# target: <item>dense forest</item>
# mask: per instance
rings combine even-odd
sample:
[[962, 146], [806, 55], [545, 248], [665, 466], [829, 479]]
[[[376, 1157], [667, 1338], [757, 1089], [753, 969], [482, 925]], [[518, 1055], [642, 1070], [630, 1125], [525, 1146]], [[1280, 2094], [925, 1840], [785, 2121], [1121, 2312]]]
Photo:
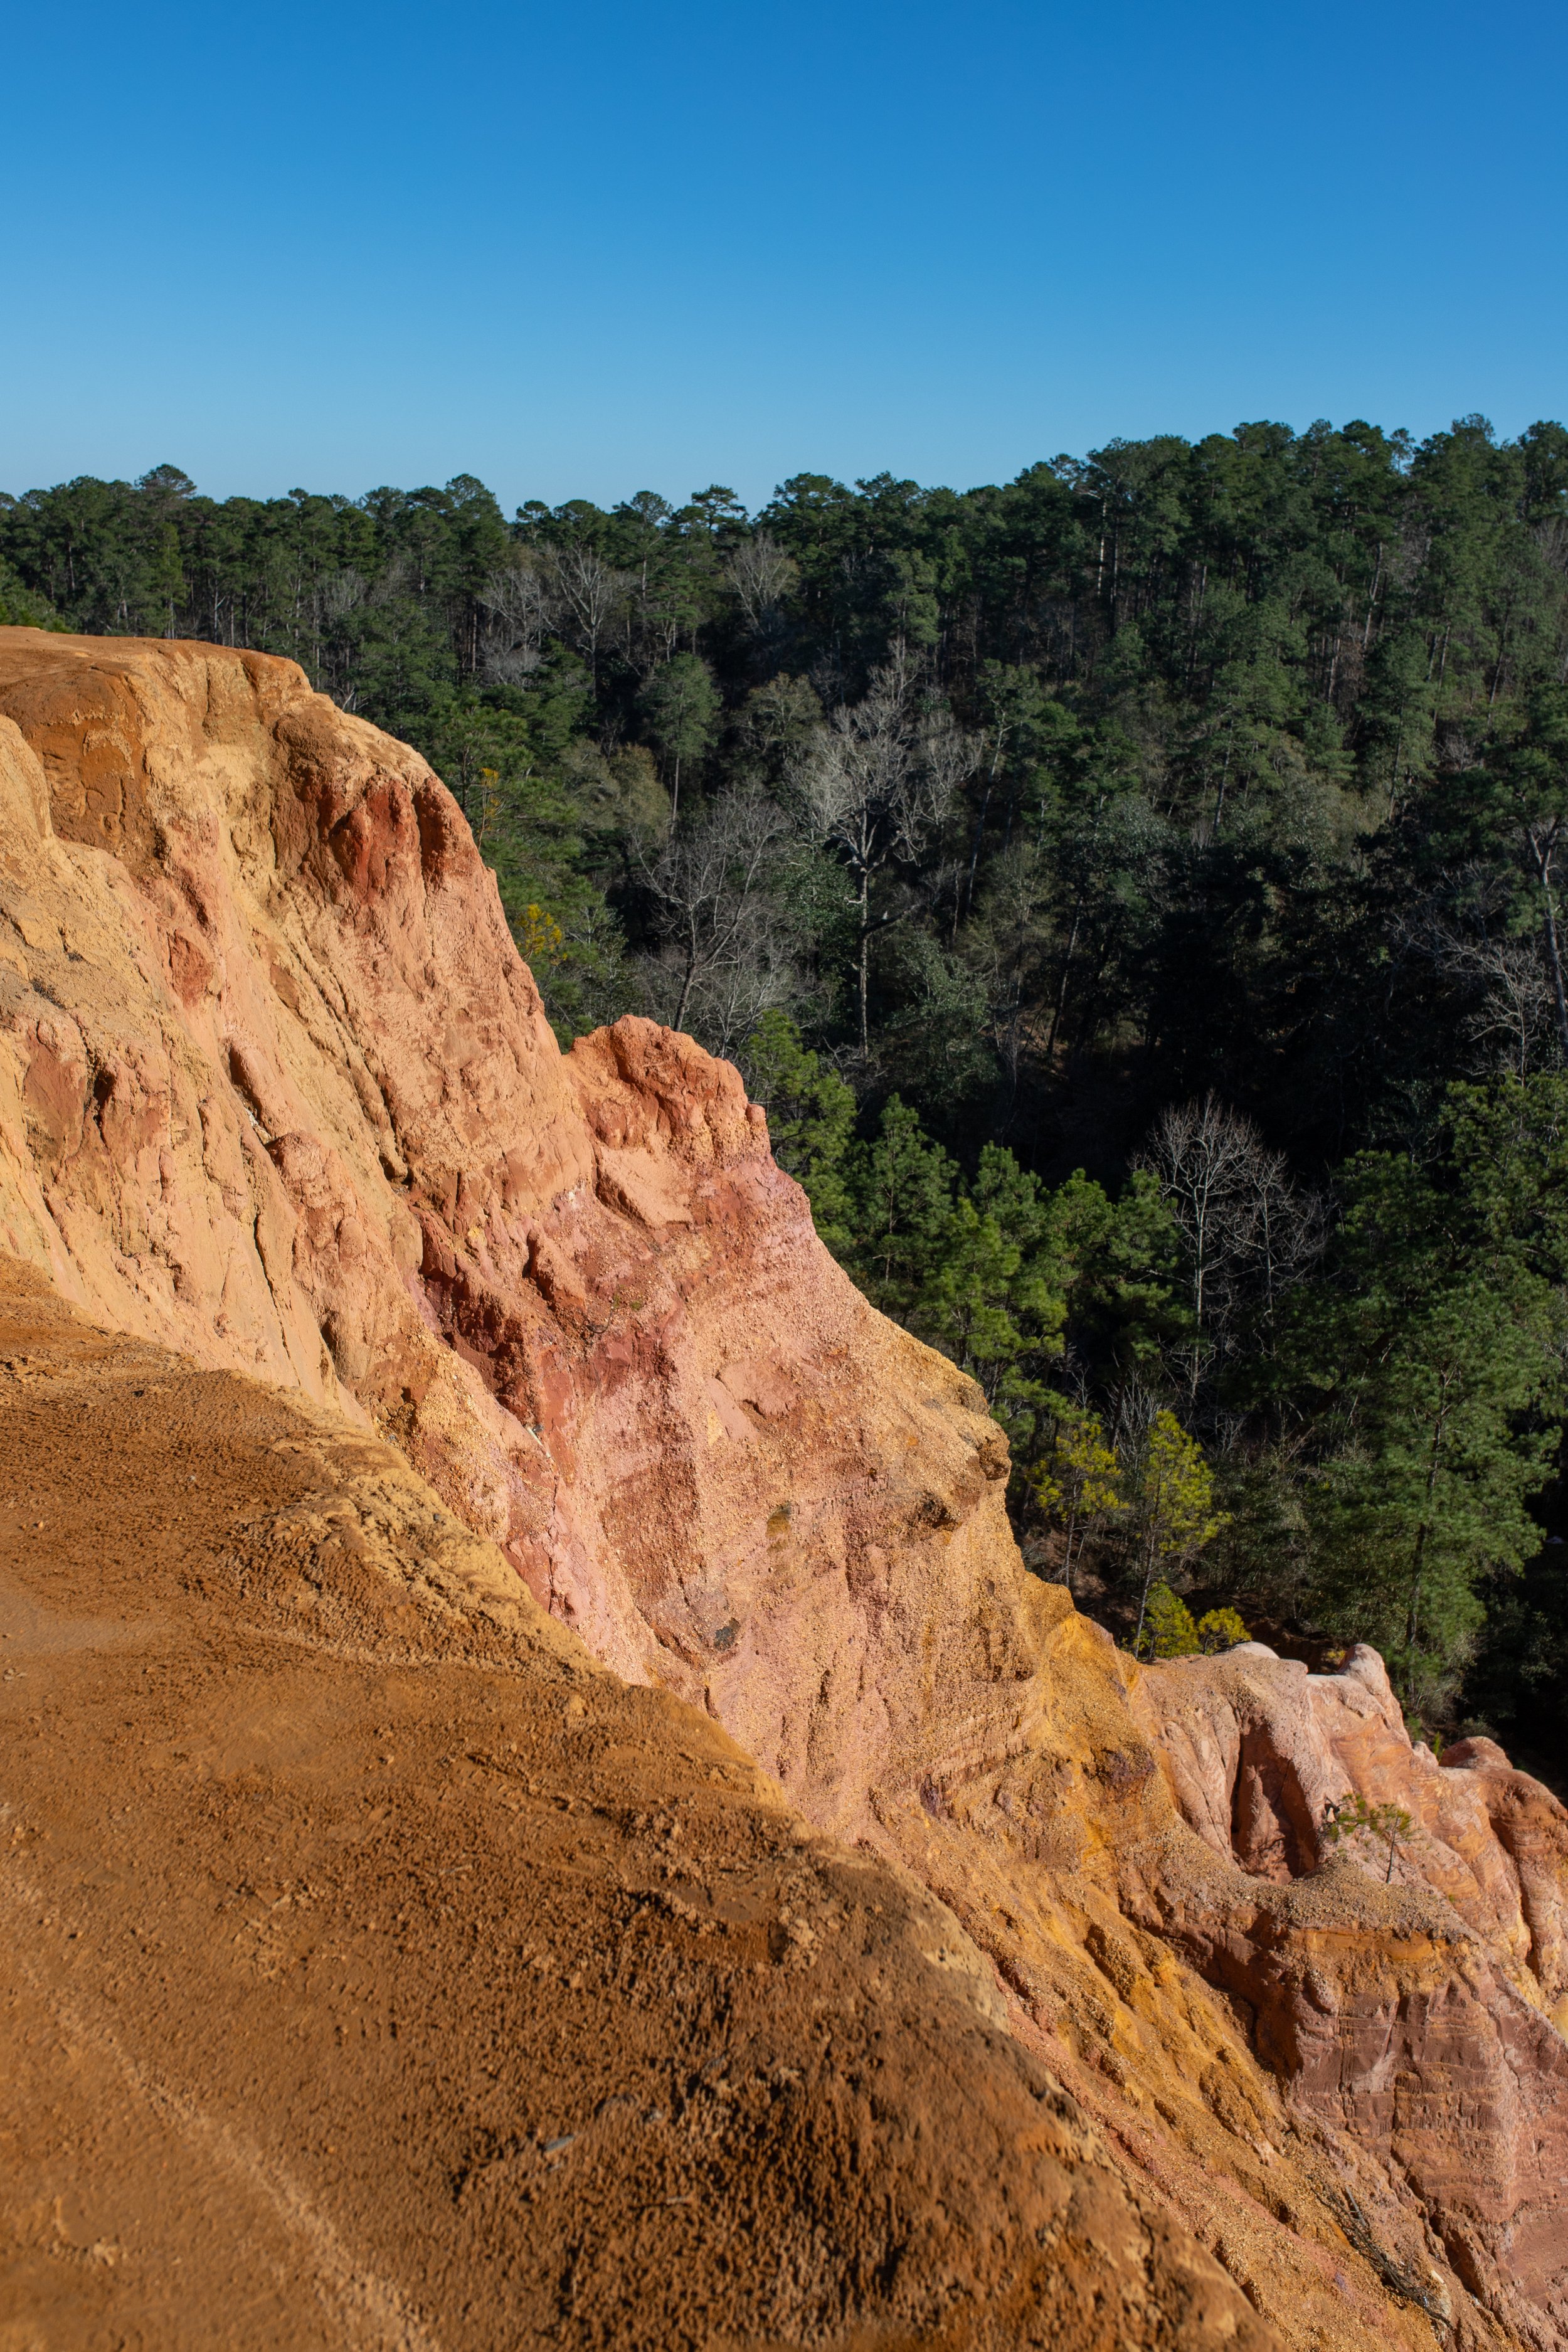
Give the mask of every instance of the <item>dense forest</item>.
[[1568, 1502], [1560, 1481], [1568, 1396], [1568, 1005], [1558, 889], [1568, 808], [1568, 430], [1542, 422], [1510, 443], [1473, 417], [1422, 443], [1361, 423], [1121, 443], [967, 492], [798, 475], [752, 515], [726, 489], [502, 511], [485, 486], [212, 501], [170, 465], [132, 484], [88, 479], [0, 500], [0, 622], [209, 639], [291, 656], [337, 701], [418, 745], [460, 799], [563, 1039], [629, 1009], [676, 1022], [740, 1064], [830, 1246], [875, 1300], [973, 1371], [1014, 1442], [1016, 1518], [1027, 1559], [1147, 1654], [1231, 1638], [1240, 1620], [1303, 1657], [1373, 1639], [1428, 1737], [1490, 1729], [1559, 1782], [1568, 1714]]

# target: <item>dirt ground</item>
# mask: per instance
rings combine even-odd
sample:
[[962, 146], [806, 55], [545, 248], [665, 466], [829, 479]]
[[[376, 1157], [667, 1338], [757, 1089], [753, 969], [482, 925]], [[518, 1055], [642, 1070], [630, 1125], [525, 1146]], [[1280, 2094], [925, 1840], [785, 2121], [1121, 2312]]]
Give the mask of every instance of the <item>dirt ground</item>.
[[528, 2347], [1266, 2345], [1274, 2339], [1221, 2272], [1110, 2170], [1081, 2115], [1002, 2029], [995, 1986], [944, 1912], [885, 1864], [816, 1837], [715, 1726], [660, 1693], [623, 1686], [532, 1608], [498, 1554], [462, 1529], [391, 1448], [267, 1389], [93, 1330], [0, 1261], [0, 2352], [345, 2347], [463, 2352]]

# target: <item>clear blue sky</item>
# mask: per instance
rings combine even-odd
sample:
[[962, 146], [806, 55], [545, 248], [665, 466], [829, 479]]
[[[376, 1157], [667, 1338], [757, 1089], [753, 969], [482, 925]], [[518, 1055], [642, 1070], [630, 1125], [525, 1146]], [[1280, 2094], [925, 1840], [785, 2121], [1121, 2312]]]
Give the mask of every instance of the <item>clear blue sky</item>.
[[31, 6], [5, 8], [4, 272], [0, 299], [0, 488], [180, 463], [211, 493], [411, 485], [477, 472], [505, 502], [729, 484], [754, 506], [789, 472], [894, 473], [964, 487], [1121, 435], [1226, 429], [1241, 419], [1363, 416], [1423, 433], [1480, 409], [1505, 433], [1568, 410], [1568, 10], [1560, 0], [1372, 0], [1341, 8], [1163, 0], [823, 0], [436, 5]]

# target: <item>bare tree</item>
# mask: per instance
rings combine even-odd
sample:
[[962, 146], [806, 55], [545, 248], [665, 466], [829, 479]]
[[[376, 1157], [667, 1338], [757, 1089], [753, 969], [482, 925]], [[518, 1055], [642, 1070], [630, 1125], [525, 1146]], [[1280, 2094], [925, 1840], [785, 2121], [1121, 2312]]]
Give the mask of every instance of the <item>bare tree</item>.
[[[718, 1019], [706, 1024], [715, 1045], [733, 1045], [736, 1022], [746, 1017], [749, 1029], [761, 1011], [792, 992], [786, 959], [781, 954], [768, 892], [788, 835], [787, 820], [778, 804], [754, 790], [725, 795], [641, 865], [661, 945], [657, 966], [648, 975], [656, 996], [668, 998], [671, 1027], [686, 1027], [694, 1004], [700, 1003]], [[721, 1040], [711, 1034], [715, 1025], [724, 1033]]]
[[1568, 1061], [1568, 995], [1565, 992], [1557, 917], [1556, 898], [1553, 880], [1555, 859], [1562, 844], [1563, 819], [1560, 814], [1526, 823], [1521, 833], [1526, 860], [1542, 895], [1542, 940], [1552, 989], [1559, 1047], [1563, 1059]]
[[798, 566], [769, 533], [760, 530], [754, 537], [738, 542], [724, 566], [752, 635], [764, 637], [773, 633], [782, 604], [798, 574]]
[[858, 918], [857, 962], [859, 1052], [868, 1052], [868, 980], [870, 939], [897, 916], [886, 914], [874, 922], [868, 910], [872, 878], [891, 864], [915, 860], [951, 804], [958, 784], [975, 764], [975, 739], [962, 734], [943, 708], [921, 709], [908, 650], [900, 642], [888, 664], [874, 673], [867, 697], [853, 708], [840, 706], [826, 727], [817, 730], [792, 771], [810, 834], [843, 858], [855, 882]]
[[478, 599], [485, 617], [479, 638], [479, 662], [485, 677], [498, 684], [520, 684], [531, 675], [541, 661], [544, 641], [557, 625], [559, 608], [547, 574], [533, 563], [511, 563], [491, 576]]
[[1202, 1101], [1170, 1107], [1159, 1118], [1138, 1163], [1154, 1173], [1182, 1235], [1187, 1265], [1194, 1329], [1185, 1369], [1189, 1397], [1195, 1400], [1205, 1363], [1225, 1350], [1239, 1310], [1250, 1301], [1270, 1316], [1280, 1297], [1321, 1250], [1323, 1223], [1321, 1202], [1292, 1182], [1285, 1155], [1269, 1151], [1253, 1123], [1210, 1094]]
[[918, 768], [924, 781], [931, 823], [938, 822], [951, 807], [961, 787], [978, 769], [985, 739], [960, 729], [945, 705], [937, 705], [923, 714], [916, 729], [915, 748]]
[[546, 577], [554, 605], [555, 625], [586, 657], [595, 684], [601, 647], [635, 583], [633, 575], [612, 569], [586, 546], [568, 545], [550, 551]]
[[1472, 903], [1458, 917], [1428, 905], [1402, 921], [1393, 932], [1394, 945], [1427, 961], [1445, 982], [1470, 999], [1461, 1026], [1476, 1048], [1475, 1069], [1488, 1073], [1501, 1065], [1518, 1076], [1560, 1057], [1555, 993], [1540, 937], [1509, 932], [1500, 920], [1499, 891], [1483, 882]]
[[703, 967], [690, 992], [685, 1025], [710, 1051], [726, 1059], [736, 1060], [767, 1010], [798, 1005], [803, 990], [801, 971], [786, 951], [780, 930], [764, 907], [753, 907], [741, 924], [732, 952]]

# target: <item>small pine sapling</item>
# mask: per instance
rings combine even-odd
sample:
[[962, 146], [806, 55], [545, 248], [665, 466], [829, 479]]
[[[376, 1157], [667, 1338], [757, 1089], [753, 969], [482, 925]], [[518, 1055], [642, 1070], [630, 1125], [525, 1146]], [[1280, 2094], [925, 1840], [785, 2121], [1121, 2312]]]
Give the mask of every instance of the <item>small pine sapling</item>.
[[1063, 1412], [1056, 1422], [1050, 1448], [1045, 1458], [1027, 1476], [1037, 1504], [1047, 1519], [1063, 1528], [1065, 1545], [1062, 1579], [1070, 1595], [1073, 1591], [1073, 1571], [1089, 1537], [1111, 1515], [1125, 1508], [1118, 1454], [1106, 1444], [1100, 1418], [1079, 1407]]
[[1200, 1649], [1199, 1631], [1185, 1602], [1163, 1581], [1154, 1584], [1147, 1597], [1143, 1619], [1138, 1633], [1136, 1655], [1160, 1660], [1196, 1654]]
[[1390, 1883], [1400, 1843], [1408, 1843], [1416, 1832], [1413, 1818], [1407, 1811], [1391, 1802], [1370, 1803], [1360, 1791], [1327, 1802], [1321, 1829], [1327, 1841], [1333, 1843], [1364, 1835], [1382, 1841], [1388, 1852], [1384, 1884]]
[[1205, 1654], [1213, 1654], [1250, 1640], [1249, 1631], [1237, 1611], [1229, 1605], [1207, 1612], [1198, 1622], [1196, 1631], [1200, 1646]]
[[1184, 1430], [1171, 1411], [1158, 1411], [1149, 1431], [1134, 1502], [1141, 1519], [1142, 1589], [1132, 1651], [1141, 1655], [1143, 1630], [1156, 1570], [1163, 1563], [1187, 1560], [1227, 1524], [1226, 1516], [1214, 1509], [1214, 1478], [1198, 1442]]

